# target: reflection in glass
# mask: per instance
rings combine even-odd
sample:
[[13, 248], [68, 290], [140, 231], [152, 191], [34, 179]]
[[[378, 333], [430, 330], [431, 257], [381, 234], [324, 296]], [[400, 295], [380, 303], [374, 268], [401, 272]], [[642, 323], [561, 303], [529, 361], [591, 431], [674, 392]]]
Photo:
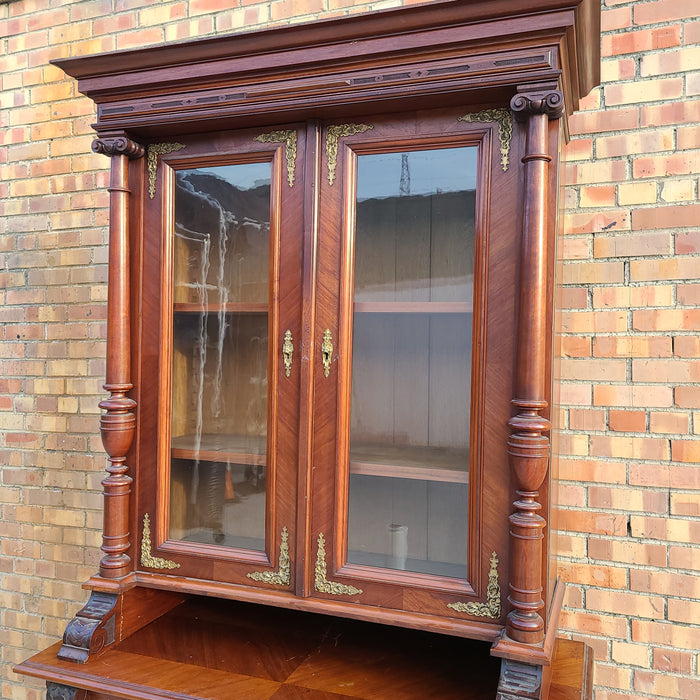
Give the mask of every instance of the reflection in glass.
[[467, 554], [468, 474], [476, 169], [476, 147], [463, 147], [358, 156], [357, 167], [350, 461], [348, 563], [455, 577], [466, 578]]
[[270, 250], [270, 162], [176, 171], [175, 232], [173, 251], [173, 330], [171, 450], [170, 538], [256, 550], [264, 550], [267, 433], [268, 269]]

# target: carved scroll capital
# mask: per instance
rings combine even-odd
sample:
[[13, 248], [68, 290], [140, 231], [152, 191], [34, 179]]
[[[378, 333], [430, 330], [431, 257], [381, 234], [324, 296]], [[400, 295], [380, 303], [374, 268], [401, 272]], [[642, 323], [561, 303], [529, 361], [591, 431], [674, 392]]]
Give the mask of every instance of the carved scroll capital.
[[565, 106], [564, 99], [562, 92], [549, 86], [542, 89], [525, 90], [515, 95], [512, 99], [510, 105], [515, 117], [520, 121], [525, 121], [529, 116], [540, 114], [545, 114], [551, 119], [558, 119], [563, 115]]
[[93, 152], [109, 156], [124, 155], [131, 159], [137, 159], [143, 157], [145, 151], [144, 147], [128, 138], [124, 136], [118, 136], [116, 137], [105, 137], [95, 139], [92, 143], [92, 148]]
[[63, 636], [63, 643], [58, 653], [58, 658], [64, 660], [85, 663], [91, 655], [97, 654], [109, 644], [115, 641], [115, 617], [118, 595], [93, 591], [88, 602], [76, 615], [67, 626]]

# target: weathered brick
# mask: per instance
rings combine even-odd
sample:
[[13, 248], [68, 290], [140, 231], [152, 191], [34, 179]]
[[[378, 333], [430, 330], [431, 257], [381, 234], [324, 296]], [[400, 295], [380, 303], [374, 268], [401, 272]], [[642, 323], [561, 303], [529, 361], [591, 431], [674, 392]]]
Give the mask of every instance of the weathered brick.
[[645, 282], [655, 280], [691, 280], [700, 278], [700, 271], [697, 258], [689, 257], [670, 257], [651, 260], [631, 260], [630, 265], [630, 279], [635, 282], [640, 281]]
[[595, 538], [590, 540], [588, 548], [589, 556], [593, 559], [624, 564], [638, 564], [642, 562], [649, 566], [664, 568], [667, 563], [667, 546], [661, 544], [641, 543], [627, 539], [621, 540], [616, 540]]
[[604, 612], [627, 615], [639, 618], [655, 619], [663, 615], [664, 609], [663, 597], [659, 596], [653, 596], [641, 595], [619, 591], [592, 589], [586, 593], [586, 605], [589, 610], [600, 610]]
[[610, 410], [609, 415], [609, 425], [610, 429], [616, 432], [644, 432], [646, 429], [646, 411], [626, 411]]
[[658, 0], [655, 2], [641, 2], [635, 5], [633, 13], [634, 23], [638, 25], [660, 23], [664, 23], [679, 19], [697, 17], [697, 9], [690, 5], [683, 3], [678, 3], [673, 0]]
[[688, 413], [672, 412], [660, 412], [654, 411], [650, 413], [650, 432], [655, 433], [682, 434], [686, 434], [689, 429], [690, 418]]
[[658, 182], [643, 181], [639, 182], [621, 183], [617, 185], [618, 195], [618, 201], [620, 205], [651, 204], [657, 202], [658, 192]]
[[659, 460], [668, 459], [670, 455], [668, 440], [650, 437], [607, 436], [591, 435], [590, 439], [591, 445], [591, 455], [606, 457], [642, 460]]
[[[610, 258], [652, 256], [667, 255], [671, 253], [673, 248], [673, 239], [670, 233], [630, 233], [610, 236], [597, 236], [593, 245], [594, 258]], [[634, 218], [635, 211], [631, 214]]]

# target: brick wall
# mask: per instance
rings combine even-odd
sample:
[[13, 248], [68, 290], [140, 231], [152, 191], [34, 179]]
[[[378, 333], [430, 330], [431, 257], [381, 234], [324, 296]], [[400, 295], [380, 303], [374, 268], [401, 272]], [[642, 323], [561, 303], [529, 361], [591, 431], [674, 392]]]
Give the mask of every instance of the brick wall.
[[[700, 169], [700, 26], [695, 0], [604, 0], [603, 86], [584, 100], [581, 113], [572, 119], [565, 194], [568, 213], [562, 245], [561, 334], [561, 403], [559, 527], [560, 574], [569, 584], [561, 633], [586, 640], [596, 649], [596, 700], [700, 697], [697, 675], [700, 628], [699, 552], [700, 370], [700, 246], [698, 188]], [[0, 321], [0, 627], [2, 699], [39, 700], [41, 684], [13, 675], [11, 665], [53, 642], [86, 597], [79, 584], [97, 570], [104, 461], [98, 429], [98, 402], [103, 396], [106, 278], [107, 158], [91, 154], [93, 107], [48, 59], [408, 4], [401, 1], [319, 0], [0, 0]]]
[[700, 7], [690, 0], [623, 1], [607, 0], [603, 3], [602, 86], [585, 99], [582, 111], [570, 121], [573, 137], [567, 149], [565, 233], [562, 246], [561, 335], [561, 440], [559, 529], [560, 575], [570, 583], [562, 630], [593, 645], [596, 656], [596, 700], [699, 697], [700, 600], [700, 465], [700, 207], [697, 190], [700, 161]]

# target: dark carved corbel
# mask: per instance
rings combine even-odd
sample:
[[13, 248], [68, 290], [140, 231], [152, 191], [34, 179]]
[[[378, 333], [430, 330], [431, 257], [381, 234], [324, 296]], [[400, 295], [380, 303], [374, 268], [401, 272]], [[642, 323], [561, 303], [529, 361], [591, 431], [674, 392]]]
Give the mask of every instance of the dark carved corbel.
[[109, 156], [123, 155], [130, 159], [135, 159], [143, 157], [145, 152], [144, 147], [125, 136], [117, 136], [113, 137], [104, 137], [95, 139], [92, 143], [92, 148], [93, 152]]
[[541, 666], [534, 665], [503, 659], [500, 678], [497, 690], [496, 700], [539, 700], [541, 696], [543, 676], [543, 671]]
[[[118, 595], [114, 594], [93, 591], [87, 604], [77, 613], [75, 618], [68, 624], [63, 636], [63, 643], [58, 653], [58, 658], [79, 663], [85, 663], [89, 656], [97, 654], [110, 644], [115, 641], [115, 630], [116, 624], [115, 617]], [[57, 698], [63, 697], [58, 694]]]
[[518, 86], [518, 93], [512, 99], [510, 105], [515, 117], [520, 121], [525, 121], [530, 115], [545, 114], [551, 119], [558, 119], [563, 115], [565, 106], [563, 94], [556, 88], [556, 84]]
[[47, 681], [47, 685], [46, 700], [85, 700], [87, 697], [87, 690], [64, 685], [55, 682]]

